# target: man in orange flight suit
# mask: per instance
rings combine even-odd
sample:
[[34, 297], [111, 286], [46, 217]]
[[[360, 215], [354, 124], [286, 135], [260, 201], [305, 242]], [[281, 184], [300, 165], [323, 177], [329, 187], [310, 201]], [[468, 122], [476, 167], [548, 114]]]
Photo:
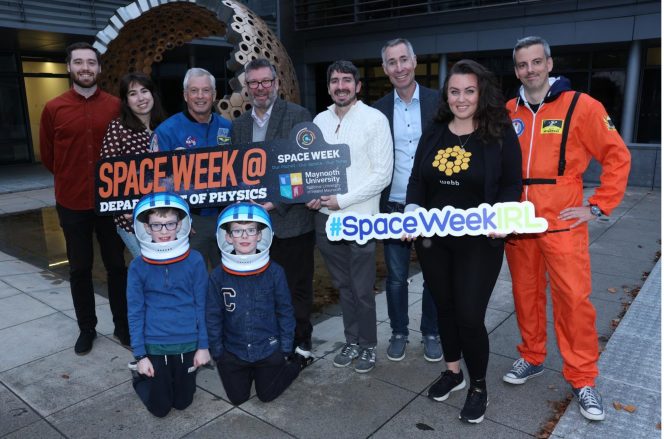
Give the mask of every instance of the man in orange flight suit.
[[[549, 78], [553, 63], [548, 42], [538, 37], [526, 37], [517, 42], [513, 54], [516, 75], [522, 83], [518, 97], [508, 102], [507, 106], [522, 147], [524, 188], [522, 199], [534, 203], [537, 217], [544, 217], [550, 225], [547, 232], [534, 235], [522, 235], [508, 241], [506, 252], [512, 279], [516, 315], [523, 342], [518, 347], [521, 356], [502, 379], [508, 383], [521, 384], [543, 372], [543, 364], [546, 354], [546, 275], [550, 281], [555, 330], [563, 362], [563, 376], [573, 386], [582, 416], [592, 420], [603, 420], [605, 415], [600, 394], [595, 388], [595, 379], [598, 375], [597, 361], [599, 356], [594, 307], [590, 302], [591, 280], [587, 222], [603, 214], [608, 215], [622, 201], [630, 168], [630, 154], [601, 103], [585, 94], [571, 91], [569, 80], [563, 77]], [[592, 156], [602, 165], [601, 183], [584, 206], [582, 178]]]

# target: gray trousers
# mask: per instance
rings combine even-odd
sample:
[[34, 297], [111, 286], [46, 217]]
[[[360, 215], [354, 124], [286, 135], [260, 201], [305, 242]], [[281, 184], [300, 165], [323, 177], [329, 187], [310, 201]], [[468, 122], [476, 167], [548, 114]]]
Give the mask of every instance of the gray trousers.
[[376, 273], [375, 250], [375, 240], [362, 245], [348, 241], [328, 241], [324, 227], [329, 216], [320, 212], [315, 215], [316, 237], [316, 243], [324, 259], [334, 285], [339, 291], [342, 310], [345, 336], [347, 343], [359, 344], [361, 348], [375, 347], [377, 343], [376, 311], [374, 287]]

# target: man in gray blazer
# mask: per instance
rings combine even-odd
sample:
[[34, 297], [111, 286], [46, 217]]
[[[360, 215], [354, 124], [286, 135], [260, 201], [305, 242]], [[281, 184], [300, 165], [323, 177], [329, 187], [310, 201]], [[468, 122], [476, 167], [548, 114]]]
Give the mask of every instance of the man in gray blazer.
[[[394, 151], [394, 169], [392, 183], [381, 193], [380, 208], [381, 213], [404, 212], [406, 191], [419, 138], [436, 114], [440, 95], [437, 91], [421, 86], [415, 81], [415, 72], [417, 61], [411, 44], [407, 39], [399, 38], [386, 42], [381, 51], [383, 69], [395, 90], [379, 100], [373, 105], [388, 118], [393, 137]], [[387, 303], [392, 335], [387, 351], [388, 360], [397, 361], [403, 360], [408, 340], [408, 279], [410, 261], [411, 243], [398, 240], [383, 240], [385, 260], [388, 273], [386, 284]], [[427, 361], [436, 362], [442, 360], [443, 356], [437, 324], [436, 308], [431, 295], [425, 284], [423, 289], [421, 327], [424, 357]]]
[[[284, 268], [292, 299], [296, 321], [294, 351], [307, 359], [311, 358], [311, 343], [312, 327], [310, 316], [313, 302], [314, 242], [314, 212], [302, 204], [288, 204], [272, 202], [267, 202], [261, 205], [270, 213], [274, 235], [270, 250], [270, 257]], [[235, 144], [266, 141], [288, 138], [293, 125], [313, 120], [308, 110], [298, 105], [285, 101], [278, 97], [279, 84], [274, 68], [266, 58], [259, 58], [251, 61], [245, 65], [245, 81], [253, 109], [245, 112], [233, 122], [231, 138]]]

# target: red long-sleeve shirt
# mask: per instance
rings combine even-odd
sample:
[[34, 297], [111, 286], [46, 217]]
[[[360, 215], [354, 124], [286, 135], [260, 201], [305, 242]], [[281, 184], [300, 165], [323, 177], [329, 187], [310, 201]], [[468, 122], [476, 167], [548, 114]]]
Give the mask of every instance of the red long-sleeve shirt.
[[71, 89], [47, 103], [41, 115], [40, 130], [40, 144], [41, 158], [44, 166], [54, 174], [55, 197], [58, 204], [73, 210], [86, 210], [94, 208], [95, 166], [100, 157], [100, 148], [109, 123], [119, 115], [120, 102], [118, 98], [102, 91], [98, 88], [94, 94], [87, 99]]

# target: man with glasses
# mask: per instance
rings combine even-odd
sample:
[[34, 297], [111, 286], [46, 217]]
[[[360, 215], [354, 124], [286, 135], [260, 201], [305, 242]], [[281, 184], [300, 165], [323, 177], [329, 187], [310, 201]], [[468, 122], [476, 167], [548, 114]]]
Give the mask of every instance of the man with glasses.
[[[212, 111], [214, 99], [216, 98], [216, 82], [214, 76], [204, 69], [200, 68], [191, 68], [186, 72], [183, 83], [183, 95], [187, 109], [171, 117], [158, 126], [151, 141], [151, 151], [169, 151], [177, 149], [188, 149], [218, 146], [223, 147], [231, 144], [231, 122]], [[218, 248], [214, 239], [218, 209], [214, 208], [195, 209], [191, 210], [192, 224], [192, 231], [190, 239], [191, 246], [200, 252], [213, 268], [221, 262]]]
[[[310, 317], [313, 300], [313, 267], [314, 233], [313, 212], [303, 204], [291, 204], [267, 202], [261, 205], [269, 212], [274, 234], [271, 249], [271, 258], [284, 268], [295, 313], [296, 323], [294, 346], [296, 352], [306, 358], [311, 357], [311, 346], [312, 327]], [[252, 106], [251, 112], [247, 111], [234, 121], [232, 133], [233, 143], [238, 144], [254, 142], [267, 142], [277, 139], [288, 139], [292, 127], [299, 123], [312, 121], [309, 111], [302, 107], [278, 97], [279, 85], [275, 69], [267, 59], [261, 58], [251, 61], [245, 65], [245, 81]]]
[[[415, 81], [416, 57], [409, 41], [402, 38], [387, 41], [381, 51], [383, 69], [395, 89], [372, 105], [387, 117], [392, 131], [395, 159], [391, 184], [382, 192], [380, 202], [380, 213], [404, 212], [406, 190], [420, 136], [436, 114], [439, 98], [437, 91], [421, 86]], [[400, 361], [404, 358], [409, 335], [408, 298], [408, 278], [412, 243], [398, 240], [383, 240], [385, 262], [388, 274], [386, 282], [386, 296], [392, 334], [387, 351], [388, 360]], [[424, 285], [421, 303], [421, 318], [420, 327], [425, 360], [432, 362], [442, 361], [443, 355], [437, 324], [436, 308], [429, 289]]]

